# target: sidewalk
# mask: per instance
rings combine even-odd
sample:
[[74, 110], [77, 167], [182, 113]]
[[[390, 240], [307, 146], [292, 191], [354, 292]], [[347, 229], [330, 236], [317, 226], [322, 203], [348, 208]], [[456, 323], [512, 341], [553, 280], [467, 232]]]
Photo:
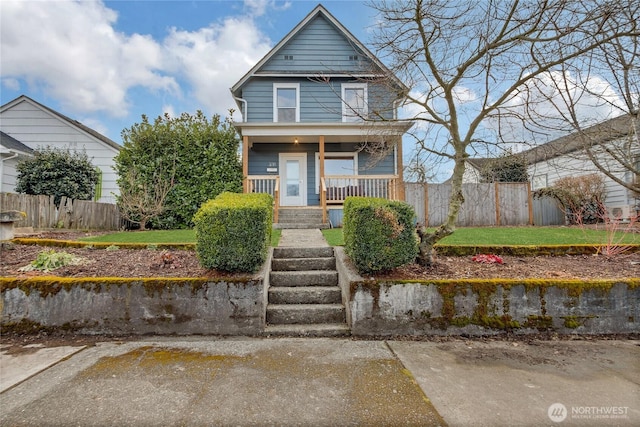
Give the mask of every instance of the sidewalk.
[[[240, 425], [323, 425], [528, 426], [551, 425], [640, 425], [640, 341], [542, 341], [526, 342], [449, 340], [444, 342], [360, 341], [345, 339], [304, 339], [223, 338], [199, 337], [151, 337], [129, 342], [106, 342], [84, 347], [66, 348], [55, 355], [48, 348], [7, 356], [5, 347], [0, 358], [0, 381], [6, 390], [0, 394], [0, 425]], [[39, 362], [50, 366], [20, 383], [7, 384], [6, 378], [19, 378], [20, 370], [28, 370]]]

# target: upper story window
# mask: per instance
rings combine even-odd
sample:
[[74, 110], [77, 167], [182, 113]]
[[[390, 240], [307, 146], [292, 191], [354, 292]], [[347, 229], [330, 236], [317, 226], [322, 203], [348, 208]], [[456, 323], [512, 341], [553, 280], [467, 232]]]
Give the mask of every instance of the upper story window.
[[300, 118], [299, 113], [299, 83], [282, 83], [280, 84], [274, 84], [274, 122], [299, 122]]
[[367, 83], [349, 83], [347, 84], [342, 84], [342, 114], [343, 122], [354, 122], [361, 121], [366, 118], [368, 113], [367, 88]]

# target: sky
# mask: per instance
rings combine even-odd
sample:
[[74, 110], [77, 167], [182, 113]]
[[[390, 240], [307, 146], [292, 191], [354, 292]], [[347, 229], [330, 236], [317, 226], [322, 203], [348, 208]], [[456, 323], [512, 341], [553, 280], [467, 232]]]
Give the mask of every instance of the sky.
[[[231, 108], [238, 109], [228, 89], [235, 83], [318, 4], [319, 0], [172, 1], [148, 0], [91, 1], [1, 0], [0, 8], [0, 104], [4, 104], [23, 94], [90, 127], [121, 144], [121, 131], [140, 121], [143, 114], [153, 118], [165, 113], [175, 116], [183, 112], [193, 113], [199, 109], [209, 116], [216, 114], [227, 117]], [[322, 1], [323, 5], [362, 42], [370, 46], [369, 30], [375, 21], [374, 11], [362, 1]], [[240, 115], [237, 111], [233, 117], [240, 121]]]
[[[121, 131], [140, 122], [142, 114], [152, 119], [165, 113], [176, 116], [201, 110], [208, 116], [218, 114], [228, 118], [230, 109], [239, 110], [228, 90], [302, 20], [313, 10], [320, 0], [197, 0], [186, 1], [166, 0], [21, 0], [0, 0], [0, 104], [4, 104], [24, 94], [41, 103], [88, 126], [121, 144]], [[321, 2], [356, 38], [371, 48], [373, 29], [377, 21], [375, 11], [363, 0], [326, 1]], [[595, 109], [597, 102], [584, 96], [581, 115], [598, 121], [611, 116], [611, 109], [605, 104]], [[473, 112], [479, 108], [473, 87], [459, 87], [460, 105], [466, 105]], [[532, 138], [523, 134], [522, 122], [515, 121], [512, 141], [525, 141]], [[607, 83], [595, 76], [589, 76], [589, 82], [601, 93], [608, 93]], [[446, 161], [443, 168], [438, 167], [436, 181], [442, 181], [450, 177], [451, 167]], [[405, 137], [404, 157], [407, 164], [416, 145], [410, 138]], [[400, 117], [416, 117], [424, 112], [410, 105], [400, 112]], [[236, 110], [232, 119], [241, 120], [241, 114]], [[620, 103], [613, 92], [611, 104]], [[492, 155], [484, 152], [475, 152], [475, 156]], [[546, 140], [560, 136], [550, 134]], [[541, 81], [540, 87], [550, 86]], [[436, 168], [429, 159], [429, 167]], [[493, 125], [487, 121], [487, 130]]]

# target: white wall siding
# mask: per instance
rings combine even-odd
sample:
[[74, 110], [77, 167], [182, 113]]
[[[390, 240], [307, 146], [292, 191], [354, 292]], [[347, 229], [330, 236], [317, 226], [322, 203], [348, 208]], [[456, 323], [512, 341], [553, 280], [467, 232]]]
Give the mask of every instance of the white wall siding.
[[[610, 178], [599, 172], [595, 165], [584, 154], [576, 153], [573, 153], [561, 156], [529, 166], [528, 171], [535, 189], [545, 184], [550, 187], [559, 179], [570, 176], [574, 177], [587, 175], [593, 173], [599, 173], [605, 178], [606, 194], [605, 204], [609, 207], [617, 207], [635, 204], [636, 201], [630, 191], [615, 182]], [[617, 171], [616, 176], [625, 179], [625, 171]], [[598, 158], [604, 159], [605, 154], [599, 154]], [[640, 152], [640, 149], [635, 149], [636, 153]]]
[[[114, 157], [118, 154], [118, 150], [38, 106], [26, 101], [23, 101], [1, 112], [0, 117], [2, 124], [2, 131], [16, 139], [32, 149], [37, 149], [47, 147], [84, 151], [94, 165], [100, 168], [102, 172], [102, 196], [99, 202], [110, 203], [115, 202], [114, 194], [120, 194], [116, 182], [117, 176], [113, 170]], [[6, 192], [4, 182], [2, 190]], [[12, 187], [11, 192], [15, 192]]]
[[18, 158], [12, 158], [2, 161], [1, 172], [2, 173], [1, 180], [0, 192], [15, 192], [16, 181], [17, 173], [16, 167], [18, 162]]

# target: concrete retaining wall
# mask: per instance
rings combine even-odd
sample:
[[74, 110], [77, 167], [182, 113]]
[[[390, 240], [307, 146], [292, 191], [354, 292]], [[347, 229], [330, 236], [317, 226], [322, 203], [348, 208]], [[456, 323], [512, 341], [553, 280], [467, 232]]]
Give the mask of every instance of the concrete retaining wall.
[[485, 280], [429, 281], [412, 283], [368, 280], [358, 275], [349, 265], [342, 250], [336, 250], [337, 262], [341, 277], [341, 284], [347, 305], [348, 319], [354, 336], [426, 335], [478, 335], [497, 334], [511, 331], [524, 334], [551, 330], [563, 334], [595, 334], [640, 333], [640, 278], [621, 281], [552, 281], [536, 279], [526, 280]]
[[79, 280], [50, 278], [0, 280], [2, 286], [1, 321], [3, 331], [17, 330], [30, 331], [53, 329], [65, 329], [86, 334], [198, 334], [253, 335], [261, 334], [264, 328], [265, 320], [264, 284], [261, 278], [238, 281], [226, 281], [199, 279], [174, 280], [170, 279], [85, 279]]

